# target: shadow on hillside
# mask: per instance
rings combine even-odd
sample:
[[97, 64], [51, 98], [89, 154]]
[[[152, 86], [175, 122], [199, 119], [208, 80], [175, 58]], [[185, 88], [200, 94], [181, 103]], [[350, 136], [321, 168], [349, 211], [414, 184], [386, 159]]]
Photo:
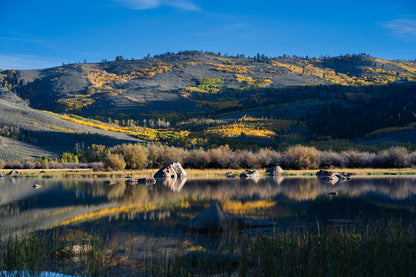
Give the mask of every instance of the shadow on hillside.
[[32, 145], [38, 148], [42, 148], [48, 151], [53, 152], [57, 154], [61, 154], [62, 152], [69, 151], [73, 149], [78, 145], [82, 147], [87, 147], [92, 144], [104, 145], [108, 147], [124, 143], [130, 143], [133, 141], [119, 139], [108, 136], [98, 134], [82, 133], [68, 133], [56, 131], [31, 131], [32, 138], [38, 143]]

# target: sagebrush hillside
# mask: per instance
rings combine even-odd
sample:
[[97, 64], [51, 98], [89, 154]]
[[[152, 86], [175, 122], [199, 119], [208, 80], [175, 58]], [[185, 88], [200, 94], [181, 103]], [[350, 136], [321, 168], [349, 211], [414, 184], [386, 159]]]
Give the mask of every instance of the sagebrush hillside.
[[[72, 64], [48, 69], [20, 71], [4, 70], [0, 72], [0, 82], [5, 89], [13, 91], [33, 108], [97, 119], [95, 124], [124, 128], [131, 135], [148, 140], [162, 140], [190, 147], [194, 145], [203, 146], [228, 143], [233, 147], [246, 147], [255, 145], [278, 147], [289, 144], [314, 142], [320, 144], [336, 139], [346, 145], [350, 141], [363, 144], [398, 143], [415, 143], [414, 126], [416, 111], [416, 63], [378, 59], [364, 54], [317, 58], [283, 57], [272, 58], [261, 55], [250, 59], [242, 56], [228, 57], [196, 51], [187, 51], [174, 54], [170, 53], [138, 60], [126, 60], [119, 56], [117, 61], [89, 64]], [[72, 117], [72, 121], [85, 120], [81, 124], [88, 125], [86, 119]]]

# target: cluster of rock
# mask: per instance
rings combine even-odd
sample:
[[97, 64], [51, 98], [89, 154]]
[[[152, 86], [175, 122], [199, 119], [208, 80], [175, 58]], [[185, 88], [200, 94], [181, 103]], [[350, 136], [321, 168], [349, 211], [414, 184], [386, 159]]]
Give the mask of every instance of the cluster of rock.
[[247, 169], [246, 171], [240, 174], [240, 178], [251, 178], [256, 179], [260, 178], [260, 173], [256, 170]]
[[329, 171], [323, 170], [321, 170], [317, 172], [316, 175], [319, 181], [334, 184], [347, 181], [350, 180], [350, 175], [348, 175], [344, 173], [336, 173]]
[[[153, 178], [138, 178], [140, 179], [128, 178], [125, 182], [129, 185], [137, 185], [135, 184], [152, 185], [158, 183], [168, 188], [172, 191], [177, 192], [181, 190], [185, 184], [187, 180], [187, 174], [179, 162], [174, 161], [169, 163], [160, 169], [154, 174]], [[257, 182], [261, 177], [260, 173], [256, 170], [247, 169], [246, 171], [240, 174], [240, 178], [249, 180]], [[275, 166], [266, 170], [266, 175], [275, 176], [279, 176], [283, 173], [283, 169], [279, 166]], [[106, 180], [103, 184], [110, 185], [116, 184], [114, 180]], [[230, 172], [226, 172], [226, 177], [231, 178], [235, 177], [234, 173]]]
[[241, 229], [254, 228], [258, 228], [271, 227], [275, 225], [274, 222], [268, 220], [252, 218], [244, 217], [232, 218], [228, 218], [223, 211], [223, 209], [220, 203], [218, 202], [212, 204], [199, 213], [196, 217], [184, 223], [179, 225], [181, 229], [188, 232], [201, 233], [208, 233], [223, 232], [229, 230], [233, 226]]
[[[256, 170], [248, 169], [241, 173], [239, 178], [257, 182], [260, 178], [261, 176], [259, 172]], [[267, 169], [265, 173], [268, 176], [273, 177], [277, 177], [282, 175], [284, 171], [283, 170], [280, 166], [274, 166], [272, 167]], [[236, 176], [231, 172], [226, 172], [226, 177], [230, 178], [234, 178]]]

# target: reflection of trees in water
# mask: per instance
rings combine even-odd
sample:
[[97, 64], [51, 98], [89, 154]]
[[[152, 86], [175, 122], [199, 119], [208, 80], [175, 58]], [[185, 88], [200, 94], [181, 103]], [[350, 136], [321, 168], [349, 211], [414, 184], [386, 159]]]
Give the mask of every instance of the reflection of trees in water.
[[148, 186], [142, 185], [126, 185], [124, 180], [116, 180], [115, 184], [109, 185], [103, 184], [104, 179], [82, 179], [78, 180], [70, 179], [57, 180], [53, 179], [35, 179], [5, 178], [0, 181], [0, 188], [2, 192], [0, 199], [3, 204], [10, 203], [34, 194], [34, 190], [31, 186], [35, 183], [42, 184], [42, 189], [35, 192], [39, 194], [47, 193], [48, 189], [61, 185], [63, 189], [73, 191], [78, 199], [96, 198], [105, 196], [110, 200], [133, 203], [164, 203], [168, 201], [189, 200], [221, 200], [236, 199], [245, 200], [268, 199], [275, 198], [278, 194], [297, 201], [314, 200], [320, 195], [325, 195], [334, 191], [346, 196], [356, 197], [369, 193], [374, 193], [387, 196], [394, 199], [405, 199], [416, 193], [416, 178], [389, 177], [369, 178], [354, 178], [350, 181], [333, 185], [319, 182], [316, 178], [285, 178], [279, 177], [262, 178], [257, 183], [247, 179], [232, 178], [204, 179], [192, 179], [180, 184], [180, 191], [174, 192], [160, 184]]
[[327, 195], [331, 192], [336, 191], [346, 196], [356, 197], [369, 193], [376, 193], [387, 196], [394, 199], [406, 199], [411, 195], [416, 193], [416, 178], [357, 178], [350, 181], [333, 185], [326, 183], [321, 183], [315, 178], [285, 178], [279, 177], [261, 179], [256, 183], [249, 180], [233, 179], [192, 179], [187, 181], [180, 192], [172, 192], [168, 189], [159, 185], [148, 187], [141, 185], [129, 186], [122, 198], [125, 201], [133, 201], [131, 202], [146, 201], [159, 202], [174, 201], [186, 199], [199, 200], [218, 200], [222, 201], [232, 199], [269, 199], [274, 198], [278, 195], [283, 195], [290, 199], [299, 201], [314, 200], [321, 195]]
[[108, 198], [108, 199], [112, 200], [114, 199], [118, 199], [122, 198], [125, 194], [126, 188], [126, 183], [122, 181], [120, 181], [110, 185], [104, 184], [104, 191]]
[[340, 183], [333, 185], [326, 183], [321, 183], [314, 178], [292, 178], [285, 179], [280, 186], [282, 194], [292, 199], [299, 200], [314, 200], [320, 195], [324, 195], [334, 191], [350, 197], [356, 197], [364, 195], [368, 193], [375, 193], [386, 196], [393, 199], [405, 199], [416, 193], [416, 178], [389, 178], [383, 177], [381, 178], [353, 178], [351, 181]]
[[344, 183], [339, 186], [339, 190], [351, 196], [358, 196], [362, 195], [366, 193], [372, 192], [383, 195], [389, 196], [390, 198], [399, 200], [401, 199], [405, 199], [414, 194], [416, 194], [416, 178], [390, 178], [383, 177], [379, 178], [365, 178], [355, 179], [350, 183]]

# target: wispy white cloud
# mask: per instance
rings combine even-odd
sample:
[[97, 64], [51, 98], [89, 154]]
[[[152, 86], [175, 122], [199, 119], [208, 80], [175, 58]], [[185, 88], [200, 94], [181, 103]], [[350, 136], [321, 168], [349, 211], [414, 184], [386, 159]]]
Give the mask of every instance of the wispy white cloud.
[[189, 11], [200, 11], [200, 8], [190, 0], [112, 0], [119, 3], [125, 7], [131, 9], [139, 10], [154, 9], [164, 6], [166, 6]]
[[384, 22], [383, 26], [391, 31], [394, 35], [399, 37], [401, 38], [412, 39], [416, 39], [416, 20], [410, 19], [397, 19], [399, 20], [394, 20], [386, 22]]

